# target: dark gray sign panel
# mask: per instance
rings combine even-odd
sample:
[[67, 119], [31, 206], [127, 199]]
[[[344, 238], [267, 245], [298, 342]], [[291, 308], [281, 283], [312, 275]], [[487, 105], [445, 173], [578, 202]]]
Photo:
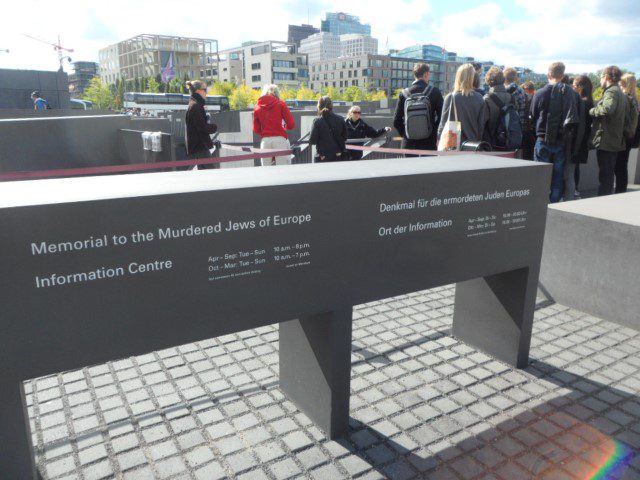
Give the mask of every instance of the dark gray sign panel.
[[[147, 174], [4, 184], [0, 204], [0, 269], [4, 280], [0, 295], [3, 311], [0, 322], [1, 399], [0, 432], [27, 445], [18, 383], [22, 380], [269, 324], [280, 323], [280, 373], [283, 390], [333, 438], [343, 434], [348, 420], [352, 305], [458, 281], [453, 333], [511, 365], [524, 366], [527, 361], [545, 221], [550, 169], [546, 165], [487, 157], [462, 157], [443, 159], [405, 159], [253, 169]], [[30, 461], [30, 451], [12, 453], [2, 450], [0, 470], [25, 473]]]

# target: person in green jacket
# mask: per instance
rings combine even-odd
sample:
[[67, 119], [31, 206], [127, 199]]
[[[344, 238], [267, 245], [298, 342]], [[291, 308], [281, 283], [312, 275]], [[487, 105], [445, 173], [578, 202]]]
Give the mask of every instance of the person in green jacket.
[[601, 84], [604, 90], [602, 98], [595, 107], [590, 110], [589, 114], [594, 118], [592, 128], [592, 145], [597, 151], [597, 157], [599, 168], [599, 183], [598, 196], [613, 194], [615, 166], [618, 152], [625, 151], [624, 126], [628, 102], [627, 97], [618, 85], [622, 76], [621, 70], [616, 66], [609, 66], [602, 71]]

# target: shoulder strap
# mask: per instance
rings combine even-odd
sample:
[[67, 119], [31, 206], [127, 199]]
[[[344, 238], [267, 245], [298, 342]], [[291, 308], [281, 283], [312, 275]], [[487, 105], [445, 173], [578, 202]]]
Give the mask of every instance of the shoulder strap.
[[340, 147], [341, 143], [336, 135], [327, 118], [323, 115], [322, 118], [327, 126], [334, 140], [338, 147]]
[[492, 92], [488, 94], [488, 98], [490, 98], [497, 107], [501, 110], [505, 105], [503, 101], [494, 93]]

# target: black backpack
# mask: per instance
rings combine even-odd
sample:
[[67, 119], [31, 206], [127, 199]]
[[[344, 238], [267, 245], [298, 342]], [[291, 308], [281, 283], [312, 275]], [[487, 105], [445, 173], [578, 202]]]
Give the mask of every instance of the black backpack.
[[434, 87], [429, 84], [423, 92], [410, 93], [409, 89], [404, 89], [403, 94], [405, 97], [404, 112], [405, 134], [405, 138], [411, 140], [422, 140], [430, 137], [433, 132], [433, 120], [431, 100], [429, 96]]
[[520, 148], [522, 144], [522, 128], [519, 115], [512, 103], [505, 105], [499, 97], [495, 93], [491, 93], [486, 96], [499, 108], [499, 116], [497, 124], [492, 135], [493, 147], [500, 150], [516, 150]]

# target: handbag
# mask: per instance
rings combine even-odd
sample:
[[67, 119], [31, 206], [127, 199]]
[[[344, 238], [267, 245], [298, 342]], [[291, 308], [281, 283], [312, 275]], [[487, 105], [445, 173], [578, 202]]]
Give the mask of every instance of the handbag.
[[[338, 148], [340, 148], [341, 143], [338, 136], [336, 135], [327, 118], [323, 114], [322, 118], [327, 126]], [[336, 154], [340, 160], [345, 161], [350, 159], [349, 151], [344, 147], [340, 153]]]
[[[437, 150], [440, 151], [449, 151], [460, 150], [461, 140], [461, 123], [458, 119], [457, 110], [455, 103], [455, 94], [451, 94], [452, 106], [449, 110], [448, 118], [445, 124], [440, 137]], [[453, 109], [454, 115], [454, 121], [451, 120], [451, 113]]]

